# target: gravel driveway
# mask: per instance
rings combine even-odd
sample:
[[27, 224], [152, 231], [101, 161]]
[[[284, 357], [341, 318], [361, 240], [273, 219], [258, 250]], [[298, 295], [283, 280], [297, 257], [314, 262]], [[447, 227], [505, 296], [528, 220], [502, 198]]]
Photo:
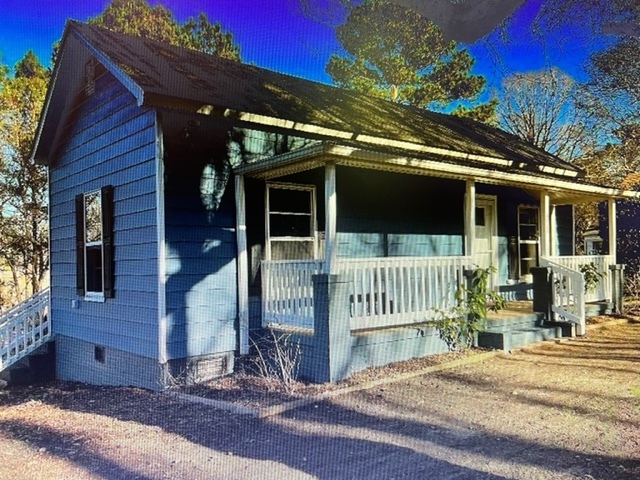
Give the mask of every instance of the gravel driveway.
[[296, 479], [300, 478], [345, 479], [361, 478], [476, 479], [640, 479], [640, 324], [622, 324], [591, 331], [586, 339], [547, 344], [477, 363], [341, 395], [264, 419], [232, 414], [201, 404], [190, 403], [162, 394], [127, 388], [100, 388], [64, 383], [10, 389], [0, 392], [0, 479]]

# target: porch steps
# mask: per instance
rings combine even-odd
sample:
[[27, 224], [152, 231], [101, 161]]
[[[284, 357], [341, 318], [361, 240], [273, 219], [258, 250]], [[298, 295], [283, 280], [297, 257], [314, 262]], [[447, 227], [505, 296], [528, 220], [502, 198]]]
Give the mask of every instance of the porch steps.
[[614, 313], [614, 305], [612, 302], [604, 301], [598, 302], [590, 302], [585, 304], [585, 313], [586, 317], [602, 315], [609, 315]]
[[563, 337], [570, 334], [570, 329], [563, 325], [556, 323], [551, 324], [544, 321], [545, 314], [537, 312], [524, 313], [516, 312], [500, 312], [487, 319], [485, 330], [478, 333], [478, 347], [497, 349], [507, 352], [529, 344]]

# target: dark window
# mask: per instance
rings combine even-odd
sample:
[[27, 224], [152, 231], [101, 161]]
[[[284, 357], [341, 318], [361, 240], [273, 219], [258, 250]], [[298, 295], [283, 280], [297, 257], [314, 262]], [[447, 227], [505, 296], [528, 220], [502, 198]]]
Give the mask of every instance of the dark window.
[[475, 210], [475, 225], [478, 226], [485, 226], [486, 222], [485, 217], [485, 208], [483, 207], [477, 207]]
[[88, 299], [99, 300], [113, 297], [113, 228], [113, 189], [110, 185], [96, 191], [76, 196], [76, 284], [78, 294], [84, 296]]

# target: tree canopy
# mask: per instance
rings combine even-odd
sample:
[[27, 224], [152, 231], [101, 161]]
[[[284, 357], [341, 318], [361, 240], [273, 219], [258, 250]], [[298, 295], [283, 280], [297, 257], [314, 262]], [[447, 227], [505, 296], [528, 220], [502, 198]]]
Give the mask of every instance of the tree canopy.
[[120, 33], [139, 36], [161, 42], [218, 55], [227, 59], [240, 60], [240, 48], [234, 41], [231, 33], [223, 30], [218, 22], [211, 24], [204, 13], [200, 13], [197, 18], [190, 17], [184, 24], [179, 24], [174, 17], [172, 12], [162, 5], [150, 6], [146, 0], [112, 0], [98, 16], [88, 19], [89, 23], [101, 26]]
[[[582, 162], [591, 178], [617, 186], [625, 184], [629, 177], [640, 170], [640, 38], [622, 34], [609, 46], [592, 54], [588, 68], [589, 78], [584, 87], [597, 101], [589, 107], [610, 130], [608, 141], [596, 152], [583, 158]], [[640, 3], [632, 2], [625, 11], [623, 18], [636, 23], [640, 22]], [[613, 3], [625, 3], [626, 0], [618, 0]]]
[[351, 8], [345, 23], [337, 27], [336, 34], [345, 51], [345, 55], [332, 55], [326, 67], [327, 72], [339, 86], [424, 108], [437, 109], [450, 109], [455, 105], [454, 113], [464, 114], [488, 121], [492, 116], [495, 104], [491, 102], [470, 107], [468, 102], [474, 102], [485, 87], [485, 77], [470, 74], [474, 61], [467, 50], [459, 48], [456, 43], [444, 41], [441, 31], [435, 24], [409, 9], [381, 0], [370, 0]]
[[[33, 138], [44, 98], [49, 75], [32, 51], [28, 51], [22, 59], [16, 63], [13, 76], [0, 76], [0, 262], [9, 267], [13, 277], [11, 297], [15, 300], [39, 290], [48, 268], [47, 201], [47, 174], [46, 169], [31, 162], [30, 155]], [[29, 291], [23, 291], [21, 287], [26, 281]]]
[[594, 148], [597, 137], [595, 133], [597, 123], [593, 114], [582, 107], [585, 94], [571, 77], [558, 69], [553, 68], [544, 70], [513, 74], [503, 80], [497, 110], [499, 125], [506, 130], [529, 142], [566, 160], [571, 161]]

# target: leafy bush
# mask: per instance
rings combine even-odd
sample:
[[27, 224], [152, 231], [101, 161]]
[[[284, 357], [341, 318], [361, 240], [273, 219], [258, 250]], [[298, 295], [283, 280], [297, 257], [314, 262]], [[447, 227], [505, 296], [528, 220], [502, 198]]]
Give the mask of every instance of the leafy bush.
[[450, 351], [473, 346], [477, 333], [485, 328], [487, 312], [503, 309], [506, 301], [496, 292], [489, 289], [488, 284], [490, 276], [495, 271], [495, 267], [491, 266], [486, 268], [476, 268], [473, 272], [470, 284], [466, 284], [460, 287], [456, 293], [457, 307], [444, 311], [439, 311], [437, 319], [428, 323], [437, 329], [440, 337], [447, 345]]
[[597, 287], [600, 280], [603, 276], [603, 273], [600, 272], [594, 262], [591, 262], [587, 264], [583, 264], [579, 265], [579, 271], [583, 274], [585, 282], [584, 290], [586, 294], [587, 293], [594, 291]]

